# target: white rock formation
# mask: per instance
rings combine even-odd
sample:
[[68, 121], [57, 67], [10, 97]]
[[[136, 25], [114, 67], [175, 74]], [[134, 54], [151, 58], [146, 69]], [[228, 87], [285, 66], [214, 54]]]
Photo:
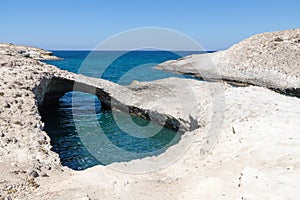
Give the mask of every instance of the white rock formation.
[[270, 88], [288, 94], [300, 96], [300, 28], [275, 32], [264, 33], [256, 35], [244, 40], [225, 51], [216, 52], [211, 54], [204, 54], [187, 56], [176, 61], [168, 61], [157, 66], [157, 68], [178, 73], [191, 74], [206, 79], [220, 79], [233, 82], [242, 83], [246, 83]]
[[[255, 86], [243, 87], [234, 87], [222, 82], [205, 82], [196, 80], [172, 78], [144, 83], [136, 82], [129, 86], [125, 87], [103, 80], [77, 75], [17, 54], [11, 56], [0, 53], [0, 194], [0, 198], [27, 199], [154, 199], [298, 199], [300, 195], [299, 181], [300, 177], [300, 98], [285, 96], [265, 88]], [[69, 91], [73, 83], [78, 90], [97, 94], [103, 102], [109, 102], [111, 96], [113, 107], [125, 111], [128, 107], [131, 113], [145, 115], [162, 123], [166, 119], [177, 120], [186, 131], [179, 143], [171, 147], [161, 155], [123, 163], [116, 163], [106, 166], [98, 166], [82, 171], [75, 171], [61, 166], [58, 155], [51, 151], [50, 140], [46, 132], [42, 131], [43, 125], [38, 110], [38, 106], [60, 96], [64, 92]], [[134, 174], [142, 171], [148, 171], [148, 173]], [[173, 123], [175, 129], [179, 123]]]
[[61, 59], [55, 56], [54, 56], [52, 52], [46, 50], [33, 47], [24, 46], [20, 46], [12, 44], [4, 43], [0, 43], [0, 54], [4, 55], [8, 55], [12, 56], [19, 55], [37, 60], [59, 60]]

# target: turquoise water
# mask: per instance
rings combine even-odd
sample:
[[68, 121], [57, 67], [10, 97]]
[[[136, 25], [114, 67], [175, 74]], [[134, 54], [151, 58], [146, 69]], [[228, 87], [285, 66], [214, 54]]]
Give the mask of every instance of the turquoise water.
[[65, 59], [61, 61], [46, 61], [46, 63], [52, 64], [62, 69], [92, 77], [101, 78], [115, 82], [124, 85], [130, 84], [133, 80], [146, 81], [150, 81], [170, 77], [183, 77], [190, 78], [190, 76], [184, 76], [158, 70], [154, 68], [156, 65], [168, 60], [174, 60], [191, 54], [202, 53], [189, 51], [179, 52], [157, 51], [132, 51], [128, 52], [114, 51], [97, 51], [93, 52], [89, 55], [90, 51], [54, 51], [54, 54]]
[[[70, 92], [61, 97], [57, 103], [47, 106], [42, 112], [43, 121], [45, 122], [45, 130], [49, 135], [51, 139], [52, 150], [58, 153], [61, 159], [62, 164], [76, 170], [82, 170], [97, 165], [106, 165], [115, 162], [126, 161], [161, 154], [169, 147], [177, 143], [180, 139], [180, 134], [175, 130], [171, 130], [139, 117], [135, 117], [119, 112], [114, 112], [102, 109], [101, 104], [95, 95], [77, 92]], [[167, 60], [180, 58], [180, 56], [171, 52], [157, 51], [135, 51], [124, 54], [119, 57], [120, 52], [95, 52], [88, 60], [84, 60], [89, 53], [88, 51], [54, 51], [54, 54], [65, 59], [60, 61], [46, 61], [47, 63], [55, 65], [59, 68], [93, 77], [102, 78], [121, 84], [125, 85], [130, 83], [134, 80], [147, 81], [155, 80], [172, 76], [183, 76], [157, 70], [152, 67]], [[187, 55], [200, 52], [181, 52], [180, 55]]]

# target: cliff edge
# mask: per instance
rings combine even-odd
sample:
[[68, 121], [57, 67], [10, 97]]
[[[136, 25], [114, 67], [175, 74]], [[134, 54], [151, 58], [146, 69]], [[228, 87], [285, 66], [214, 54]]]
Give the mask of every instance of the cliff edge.
[[13, 56], [18, 55], [36, 60], [61, 60], [61, 58], [59, 58], [56, 56], [54, 56], [52, 52], [43, 49], [32, 47], [24, 46], [20, 46], [9, 43], [0, 43], [0, 54], [5, 55]]
[[265, 87], [288, 94], [300, 96], [300, 28], [297, 29], [293, 29], [281, 31], [263, 33], [255, 35], [236, 44], [227, 50], [208, 54], [191, 55], [177, 60], [169, 61], [159, 64], [156, 68], [177, 73], [186, 74], [191, 74], [203, 79], [224, 80], [230, 82], [250, 84]]

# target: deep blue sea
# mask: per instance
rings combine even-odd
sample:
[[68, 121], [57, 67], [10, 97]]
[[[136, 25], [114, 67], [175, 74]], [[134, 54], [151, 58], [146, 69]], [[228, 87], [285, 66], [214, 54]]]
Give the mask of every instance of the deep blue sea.
[[[62, 164], [76, 170], [82, 170], [97, 165], [106, 165], [114, 162], [127, 161], [134, 159], [161, 154], [169, 147], [175, 144], [180, 140], [181, 134], [141, 118], [127, 115], [123, 113], [101, 109], [101, 104], [95, 95], [78, 92], [69, 92], [60, 98], [58, 102], [50, 105], [42, 111], [42, 116], [45, 123], [45, 130], [49, 135], [51, 139], [52, 150], [59, 154]], [[100, 51], [91, 53], [88, 51], [53, 51], [55, 55], [64, 59], [57, 61], [45, 61], [46, 63], [54, 65], [60, 68], [71, 72], [78, 73], [93, 77], [102, 78], [124, 85], [130, 84], [133, 80], [144, 81], [156, 80], [173, 76], [182, 77], [183, 76], [154, 69], [154, 66], [162, 62], [201, 52], [181, 52], [153, 51], [134, 51], [128, 52], [106, 51]], [[184, 78], [192, 78], [188, 76]]]

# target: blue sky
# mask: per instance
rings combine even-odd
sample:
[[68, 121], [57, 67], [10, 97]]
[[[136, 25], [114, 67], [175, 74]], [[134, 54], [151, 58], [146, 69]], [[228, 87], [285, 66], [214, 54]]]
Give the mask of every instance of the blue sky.
[[172, 29], [188, 35], [193, 38], [203, 46], [206, 50], [216, 50], [225, 49], [237, 42], [256, 33], [294, 28], [300, 28], [300, 16], [299, 12], [300, 4], [300, 0], [249, 0], [245, 1], [239, 0], [208, 0], [204, 1], [200, 0], [181, 1], [171, 0], [118, 0], [110, 0], [106, 1], [96, 0], [13, 0], [2, 0], [0, 4], [1, 9], [0, 14], [1, 27], [0, 36], [0, 41], [26, 45], [36, 46], [48, 49], [92, 49], [100, 42], [104, 40], [110, 36], [129, 29], [143, 27], [160, 27]]

